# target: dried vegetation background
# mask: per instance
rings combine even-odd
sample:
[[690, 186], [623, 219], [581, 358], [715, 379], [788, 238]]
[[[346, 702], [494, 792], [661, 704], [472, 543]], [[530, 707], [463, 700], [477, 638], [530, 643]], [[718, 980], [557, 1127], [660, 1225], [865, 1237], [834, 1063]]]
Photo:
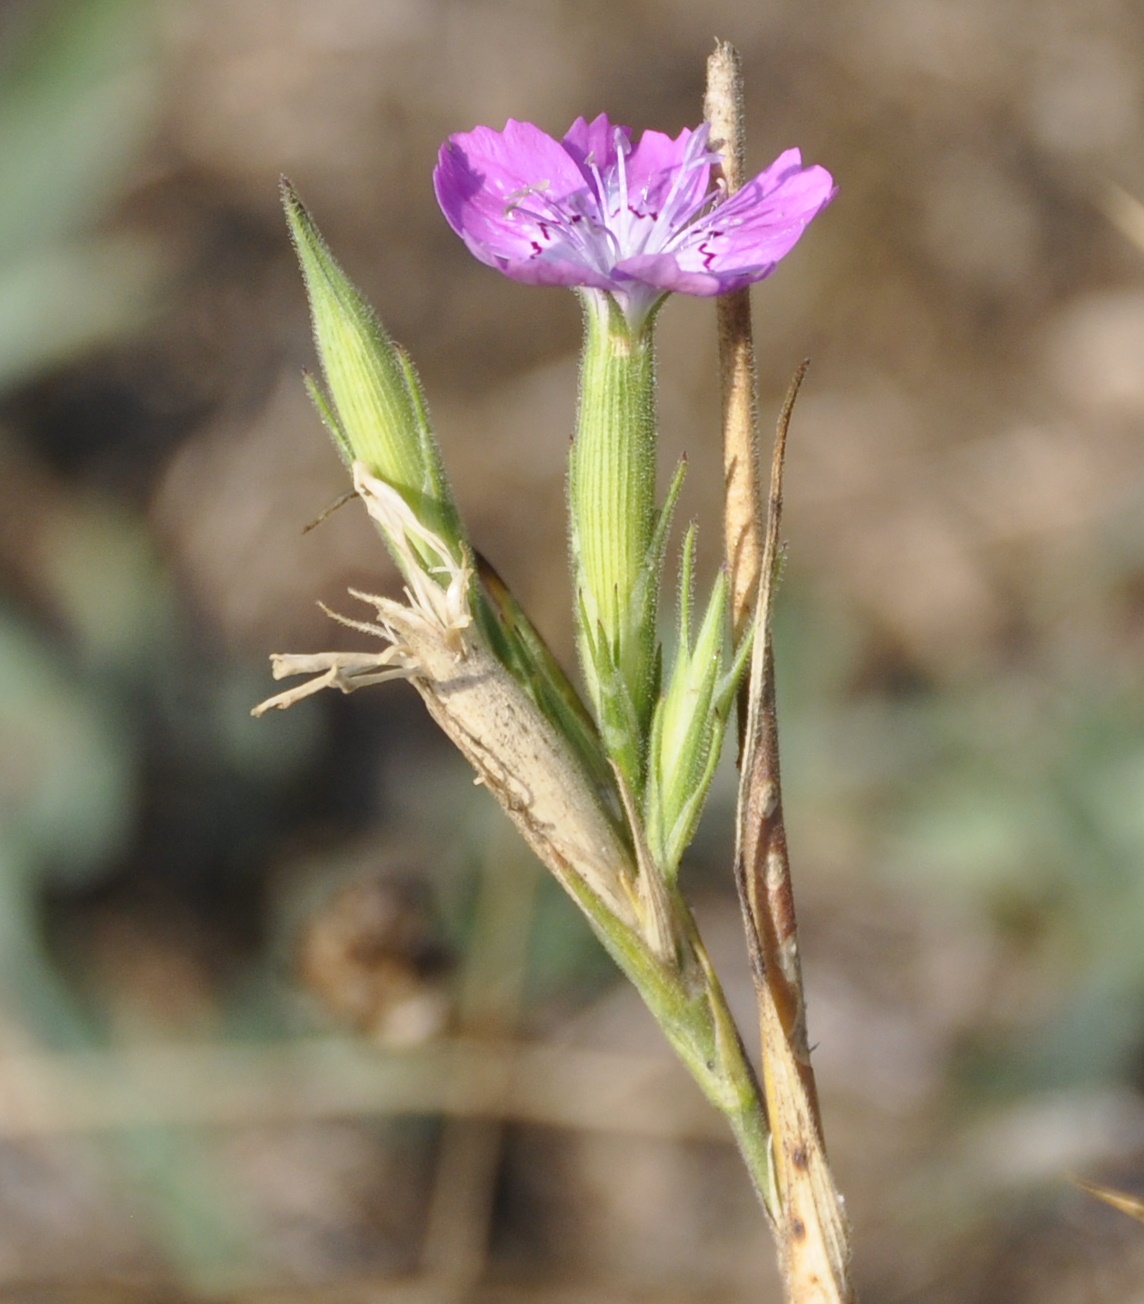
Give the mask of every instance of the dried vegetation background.
[[[1144, 1179], [1144, 258], [1127, 195], [1144, 196], [1144, 14], [1129, 0], [322, 0], [93, 0], [70, 4], [7, 0], [0, 19], [0, 1296], [19, 1301], [754, 1301], [778, 1299], [766, 1236], [733, 1153], [639, 1006], [398, 685], [254, 723], [246, 710], [270, 690], [265, 653], [342, 641], [313, 603], [395, 583], [375, 536], [352, 507], [300, 534], [346, 483], [298, 378], [312, 360], [303, 295], [275, 198], [280, 172], [297, 184], [343, 263], [419, 363], [470, 532], [570, 660], [561, 478], [574, 409], [578, 315], [572, 295], [517, 287], [471, 260], [434, 208], [429, 171], [445, 134], [517, 115], [558, 134], [580, 112], [673, 131], [696, 121], [713, 36], [737, 43], [746, 62], [751, 161], [759, 168], [792, 143], [837, 175], [839, 198], [756, 295], [765, 423], [803, 355], [814, 360], [792, 427], [779, 658], [790, 832], [827, 1137], [852, 1214], [863, 1299], [951, 1304], [1144, 1300], [1144, 1229], [1067, 1184], [1071, 1172], [1139, 1191]], [[713, 568], [720, 484], [710, 306], [678, 300], [662, 316], [664, 458], [689, 455], [683, 514], [700, 516]], [[686, 874], [746, 1024], [752, 1016], [729, 878], [730, 771]]]

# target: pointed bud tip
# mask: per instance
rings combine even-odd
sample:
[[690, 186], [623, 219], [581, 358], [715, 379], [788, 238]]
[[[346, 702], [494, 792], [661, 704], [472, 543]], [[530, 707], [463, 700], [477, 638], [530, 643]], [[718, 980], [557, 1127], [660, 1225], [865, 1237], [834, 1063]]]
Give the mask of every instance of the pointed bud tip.
[[317, 247], [324, 250], [324, 242], [312, 217], [292, 183], [286, 176], [282, 175], [279, 182], [280, 197], [293, 240], [303, 258], [307, 248]]
[[281, 203], [289, 215], [294, 210], [304, 207], [293, 184], [285, 174], [279, 174], [279, 194]]

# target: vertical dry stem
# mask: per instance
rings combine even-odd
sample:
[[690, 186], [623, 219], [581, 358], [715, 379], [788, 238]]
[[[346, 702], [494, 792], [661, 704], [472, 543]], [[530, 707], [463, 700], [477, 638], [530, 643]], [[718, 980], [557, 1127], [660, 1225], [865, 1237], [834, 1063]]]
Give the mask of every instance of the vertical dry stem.
[[[814, 1078], [808, 1047], [794, 903], [782, 810], [770, 621], [778, 565], [783, 466], [787, 427], [806, 364], [797, 371], [778, 423], [766, 531], [762, 522], [757, 449], [756, 377], [749, 305], [745, 291], [720, 301], [719, 342], [724, 404], [725, 538], [736, 634], [754, 614], [756, 633], [749, 685], [740, 706], [742, 764], [736, 851], [736, 875], [757, 992], [762, 1039], [763, 1087], [771, 1125], [778, 1206], [773, 1212], [786, 1291], [789, 1304], [846, 1304], [856, 1298], [849, 1277], [849, 1230], [826, 1157]], [[730, 193], [742, 182], [743, 134], [742, 68], [735, 49], [720, 42], [708, 63], [707, 113], [715, 146], [724, 152], [724, 174]]]
[[[719, 297], [716, 302], [722, 396], [725, 503], [725, 551], [730, 573], [732, 626], [735, 642], [739, 640], [753, 615], [760, 571], [762, 540], [758, 506], [761, 500], [757, 429], [757, 382], [748, 287]], [[721, 41], [708, 61], [708, 84], [705, 106], [712, 147], [723, 154], [721, 171], [728, 195], [739, 189], [744, 182], [743, 83], [740, 59], [735, 48]]]

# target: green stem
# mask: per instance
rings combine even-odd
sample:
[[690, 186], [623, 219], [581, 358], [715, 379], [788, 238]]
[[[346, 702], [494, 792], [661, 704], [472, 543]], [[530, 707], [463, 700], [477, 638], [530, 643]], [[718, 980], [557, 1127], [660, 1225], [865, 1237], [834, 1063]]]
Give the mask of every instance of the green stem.
[[650, 320], [634, 335], [611, 297], [587, 290], [584, 294], [585, 328], [577, 433], [571, 453], [569, 484], [571, 539], [576, 587], [578, 640], [586, 680], [607, 749], [634, 794], [642, 794], [645, 745], [654, 696], [655, 614], [658, 580], [651, 558], [655, 527], [655, 389], [653, 328]]
[[771, 1131], [760, 1083], [749, 1059], [720, 983], [704, 947], [693, 917], [681, 898], [677, 898], [680, 913], [687, 922], [692, 955], [701, 974], [709, 1027], [710, 1044], [701, 1063], [694, 1063], [677, 1047], [692, 1073], [711, 1101], [726, 1116], [762, 1207], [773, 1225], [777, 1222], [778, 1202], [771, 1145]]
[[673, 1048], [709, 1100], [726, 1117], [762, 1207], [773, 1225], [777, 1220], [778, 1204], [771, 1150], [771, 1133], [761, 1088], [689, 908], [678, 891], [670, 893], [680, 946], [680, 960], [667, 966], [653, 956], [642, 938], [605, 910], [597, 899], [573, 876], [564, 885], [584, 911], [594, 932], [637, 990]]
[[[740, 1087], [738, 1103], [723, 1109], [763, 1210], [774, 1226], [779, 1208], [772, 1154], [771, 1131], [760, 1087], [741, 1041], [736, 1035], [734, 1051], [728, 1050], [724, 1057], [724, 1075]], [[731, 1016], [726, 1012], [728, 1022]]]

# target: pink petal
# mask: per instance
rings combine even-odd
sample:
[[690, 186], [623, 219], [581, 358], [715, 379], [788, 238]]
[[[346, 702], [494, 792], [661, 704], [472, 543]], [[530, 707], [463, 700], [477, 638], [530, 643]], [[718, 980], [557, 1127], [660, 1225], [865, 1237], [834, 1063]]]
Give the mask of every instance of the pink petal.
[[612, 124], [606, 114], [602, 113], [589, 123], [581, 116], [575, 121], [564, 136], [562, 144], [580, 168], [586, 180], [591, 180], [591, 170], [593, 166], [603, 172], [615, 164], [617, 154], [615, 137], [618, 130], [626, 146], [630, 143], [630, 128]]
[[547, 203], [556, 202], [571, 191], [583, 188], [584, 182], [578, 168], [560, 144], [532, 124], [509, 119], [502, 133], [483, 126], [451, 137], [441, 148], [433, 179], [437, 199], [447, 220], [477, 257], [495, 267], [503, 259], [522, 259], [534, 254], [532, 224], [516, 215], [518, 206], [525, 203], [531, 189], [541, 192]]
[[820, 167], [802, 168], [798, 151], [792, 149], [710, 214], [677, 249], [681, 272], [715, 276], [728, 289], [739, 288], [743, 284], [764, 278], [795, 245], [810, 222], [832, 199], [836, 191], [830, 174]]

